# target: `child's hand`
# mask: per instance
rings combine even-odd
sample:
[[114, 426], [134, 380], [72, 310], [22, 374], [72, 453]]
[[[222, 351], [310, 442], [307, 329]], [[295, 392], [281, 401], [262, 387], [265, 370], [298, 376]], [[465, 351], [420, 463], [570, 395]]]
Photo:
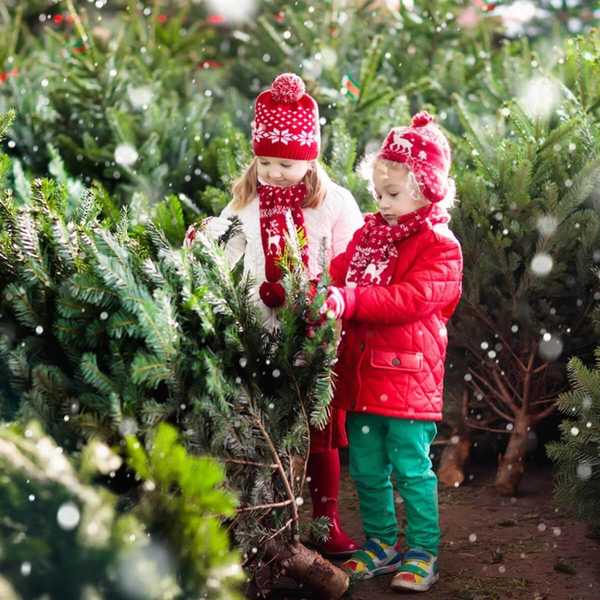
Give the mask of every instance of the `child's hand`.
[[195, 226], [195, 225], [191, 224], [188, 228], [185, 234], [184, 241], [184, 247], [188, 248], [192, 247], [196, 238], [198, 231]]
[[339, 319], [343, 317], [346, 307], [345, 293], [344, 288], [339, 288], [331, 285], [328, 289], [328, 296], [320, 311], [321, 314], [328, 318]]

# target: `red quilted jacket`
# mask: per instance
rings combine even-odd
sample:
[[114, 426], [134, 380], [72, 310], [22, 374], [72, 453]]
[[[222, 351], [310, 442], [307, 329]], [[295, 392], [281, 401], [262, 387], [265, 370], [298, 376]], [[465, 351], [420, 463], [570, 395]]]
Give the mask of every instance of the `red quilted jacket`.
[[[463, 264], [460, 245], [446, 223], [439, 223], [397, 243], [399, 256], [391, 283], [386, 286], [346, 287], [347, 300], [354, 308], [351, 318], [343, 321], [343, 331], [336, 368], [337, 379], [333, 406], [349, 411], [364, 412], [394, 417], [436, 421], [442, 419], [444, 364], [447, 345], [446, 325], [460, 300]], [[333, 285], [345, 286], [346, 271], [363, 229], [355, 233], [346, 251], [331, 262], [330, 269]]]

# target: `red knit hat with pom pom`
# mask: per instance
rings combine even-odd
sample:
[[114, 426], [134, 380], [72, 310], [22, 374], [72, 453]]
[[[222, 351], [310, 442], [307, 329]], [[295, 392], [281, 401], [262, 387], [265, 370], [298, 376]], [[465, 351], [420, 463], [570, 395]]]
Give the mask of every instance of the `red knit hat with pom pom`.
[[435, 124], [432, 117], [427, 112], [423, 111], [413, 116], [411, 126], [394, 128], [389, 132], [378, 154], [379, 158], [406, 164], [414, 174], [423, 196], [432, 202], [439, 202], [446, 196], [449, 186], [449, 173], [451, 162], [451, 153], [449, 144], [443, 133]]
[[306, 93], [304, 83], [301, 78], [292, 73], [285, 73], [276, 77], [270, 88], [259, 95], [255, 103], [255, 119], [252, 123], [253, 152], [257, 156], [265, 156], [298, 160], [315, 160], [319, 154], [320, 137], [318, 107], [314, 99]]

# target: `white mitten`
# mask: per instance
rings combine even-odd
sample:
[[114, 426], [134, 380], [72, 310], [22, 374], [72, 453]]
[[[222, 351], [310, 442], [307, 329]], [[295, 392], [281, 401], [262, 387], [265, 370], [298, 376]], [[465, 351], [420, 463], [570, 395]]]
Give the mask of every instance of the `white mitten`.
[[230, 219], [223, 217], [208, 217], [202, 221], [200, 229], [207, 237], [213, 241], [217, 240], [220, 238], [228, 231], [232, 224]]

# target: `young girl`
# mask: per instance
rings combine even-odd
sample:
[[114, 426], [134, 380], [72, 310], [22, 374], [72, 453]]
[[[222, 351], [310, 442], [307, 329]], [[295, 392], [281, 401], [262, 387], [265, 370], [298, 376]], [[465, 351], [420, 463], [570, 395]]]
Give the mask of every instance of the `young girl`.
[[[313, 98], [305, 92], [303, 80], [293, 74], [282, 74], [275, 79], [270, 88], [256, 98], [252, 138], [255, 157], [244, 173], [233, 185], [233, 200], [218, 217], [207, 220], [205, 231], [212, 237], [219, 237], [230, 225], [229, 217], [237, 216], [242, 224], [242, 233], [230, 241], [225, 251], [232, 265], [243, 256], [244, 270], [256, 283], [252, 293], [255, 301], [262, 309], [265, 325], [273, 330], [277, 325], [277, 309], [285, 302], [285, 293], [280, 281], [283, 274], [277, 262], [285, 247], [286, 213], [290, 212], [297, 228], [303, 231], [308, 243], [303, 249], [303, 258], [311, 280], [321, 272], [321, 249], [324, 241], [327, 262], [345, 249], [353, 234], [363, 223], [362, 215], [351, 193], [331, 181], [317, 161], [320, 143], [318, 107]], [[323, 553], [336, 556], [348, 555], [359, 548], [340, 528], [337, 509], [340, 476], [339, 447], [347, 445], [344, 411], [334, 409], [328, 426], [324, 431], [311, 430], [311, 446], [308, 467], [309, 484], [313, 505], [314, 517], [327, 516], [331, 523], [329, 538], [320, 548]]]
[[[396, 570], [392, 589], [426, 591], [438, 580], [437, 557], [440, 538], [436, 477], [431, 468], [430, 449], [442, 411], [444, 364], [447, 342], [446, 325], [461, 295], [462, 259], [460, 245], [448, 227], [449, 216], [446, 209], [454, 197], [453, 181], [449, 180], [450, 154], [449, 143], [426, 112], [415, 115], [410, 127], [392, 129], [374, 161], [370, 178], [380, 212], [365, 217], [365, 225], [355, 234], [346, 251], [331, 262], [332, 283], [324, 310], [330, 317], [343, 318], [343, 336], [339, 351], [338, 374], [334, 406], [348, 411], [347, 426], [350, 449], [350, 472], [358, 491], [360, 510], [367, 542], [344, 566], [354, 578], [361, 579]], [[394, 470], [404, 503], [407, 526], [405, 534], [408, 551], [401, 555], [397, 542], [398, 531], [391, 474]]]

